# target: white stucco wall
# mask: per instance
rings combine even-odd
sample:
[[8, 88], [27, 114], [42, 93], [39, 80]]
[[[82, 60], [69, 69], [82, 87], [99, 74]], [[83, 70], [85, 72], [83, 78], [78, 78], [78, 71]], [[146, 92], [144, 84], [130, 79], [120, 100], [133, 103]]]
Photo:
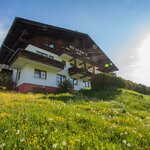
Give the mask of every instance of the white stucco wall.
[[12, 76], [14, 83], [16, 81], [17, 71], [16, 69], [13, 69], [13, 78]]
[[[28, 64], [26, 65], [20, 70], [18, 71], [21, 71], [20, 78], [21, 79], [17, 80], [17, 84], [18, 86], [24, 83], [29, 83], [33, 84], [46, 86], [57, 87], [56, 82], [56, 75], [57, 73], [50, 70], [48, 70], [42, 66], [42, 68], [38, 66], [35, 66]], [[37, 69], [42, 70], [47, 72], [47, 78], [45, 79], [36, 78], [34, 77], [34, 73], [35, 69]]]
[[[36, 65], [33, 63], [28, 63], [21, 68], [18, 72], [21, 71], [20, 77], [19, 81], [17, 78], [17, 86], [18, 86], [24, 83], [28, 83], [33, 84], [45, 86], [55, 87], [59, 87], [57, 85], [57, 74], [60, 74], [66, 76], [67, 79], [70, 79], [70, 77], [68, 73], [68, 68], [72, 67], [71, 66], [69, 61], [64, 59], [63, 59], [65, 62], [66, 60], [66, 66], [63, 71], [57, 72], [53, 70], [47, 68], [49, 67], [45, 67], [41, 64], [42, 65]], [[53, 56], [55, 60], [62, 61], [62, 60], [58, 55], [52, 53], [37, 47], [32, 45], [28, 45], [26, 48], [26, 50], [36, 53], [38, 51], [39, 51], [48, 55], [49, 55]], [[42, 70], [47, 72], [47, 78], [45, 79], [36, 78], [34, 77], [34, 73], [35, 69], [37, 69]], [[81, 90], [79, 89], [84, 88], [83, 84], [83, 80], [81, 79], [77, 79], [78, 81], [78, 85], [75, 85], [74, 88], [76, 90]]]
[[[58, 74], [65, 75], [67, 79], [70, 79], [70, 77], [68, 73], [68, 70], [66, 69], [60, 72], [55, 72], [51, 70], [46, 69], [48, 68], [43, 68], [43, 65], [42, 68], [38, 66], [39, 67], [32, 65], [28, 64], [26, 65], [20, 70], [18, 70], [18, 72], [21, 71], [20, 77], [19, 81], [17, 77], [17, 85], [18, 86], [24, 83], [29, 83], [38, 85], [47, 86], [54, 87], [58, 87], [57, 84], [57, 79], [56, 81], [57, 75]], [[47, 72], [47, 78], [45, 79], [36, 78], [34, 77], [34, 73], [35, 69], [37, 69], [42, 70]], [[75, 85], [74, 88], [76, 90], [81, 90], [79, 89], [84, 88], [83, 85], [83, 80], [79, 79], [78, 80], [78, 85]]]

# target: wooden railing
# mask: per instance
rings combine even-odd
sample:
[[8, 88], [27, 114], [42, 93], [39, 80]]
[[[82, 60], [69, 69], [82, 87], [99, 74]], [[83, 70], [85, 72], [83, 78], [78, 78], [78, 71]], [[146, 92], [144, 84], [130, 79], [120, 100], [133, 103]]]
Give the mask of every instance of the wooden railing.
[[80, 75], [85, 76], [92, 77], [93, 75], [93, 73], [89, 72], [90, 71], [83, 69], [85, 68], [78, 68], [75, 66], [72, 67], [68, 69], [70, 77], [71, 76], [77, 74], [82, 74]]
[[31, 60], [41, 63], [53, 66], [59, 68], [64, 69], [64, 63], [61, 62], [47, 57], [42, 56], [38, 54], [31, 52], [27, 50], [22, 49], [18, 49], [18, 50], [9, 61], [9, 64], [11, 64], [17, 57], [21, 57]]

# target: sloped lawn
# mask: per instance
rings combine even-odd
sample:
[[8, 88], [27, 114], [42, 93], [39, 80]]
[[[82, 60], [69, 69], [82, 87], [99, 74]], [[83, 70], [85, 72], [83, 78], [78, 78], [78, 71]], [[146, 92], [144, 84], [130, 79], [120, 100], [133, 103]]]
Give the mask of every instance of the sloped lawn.
[[[29, 150], [40, 149], [44, 150], [51, 149], [78, 149], [90, 150], [101, 149], [115, 150], [128, 149], [135, 150], [150, 149], [150, 96], [143, 95], [127, 90], [119, 90], [120, 92], [106, 99], [102, 95], [97, 94], [96, 98], [79, 95], [63, 94], [57, 95], [51, 94], [47, 95], [39, 94], [18, 94], [6, 92], [0, 92], [0, 149], [9, 149], [7, 150], [15, 149], [17, 150], [22, 149]], [[104, 95], [108, 94], [103, 92]]]

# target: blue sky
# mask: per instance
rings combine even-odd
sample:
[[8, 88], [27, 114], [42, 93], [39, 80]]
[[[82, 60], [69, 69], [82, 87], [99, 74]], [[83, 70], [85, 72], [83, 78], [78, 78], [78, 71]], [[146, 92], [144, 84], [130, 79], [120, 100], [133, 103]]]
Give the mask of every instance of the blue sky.
[[[10, 0], [0, 1], [0, 44], [1, 44], [5, 36], [15, 17], [16, 16], [25, 18], [49, 24], [83, 32], [88, 33], [93, 39], [103, 50], [111, 59], [118, 67], [120, 70], [118, 73], [118, 75], [131, 80], [138, 82], [143, 83], [150, 86], [150, 82], [149, 78], [150, 74], [150, 67], [146, 64], [150, 63], [146, 61], [144, 63], [144, 58], [148, 56], [150, 57], [150, 52], [147, 50], [150, 46], [148, 43], [150, 43], [149, 39], [150, 31], [150, 0], [75, 0], [77, 1], [69, 0]], [[143, 43], [147, 43], [146, 50], [140, 49], [146, 46], [142, 47]], [[146, 53], [146, 55], [142, 55], [142, 53]]]

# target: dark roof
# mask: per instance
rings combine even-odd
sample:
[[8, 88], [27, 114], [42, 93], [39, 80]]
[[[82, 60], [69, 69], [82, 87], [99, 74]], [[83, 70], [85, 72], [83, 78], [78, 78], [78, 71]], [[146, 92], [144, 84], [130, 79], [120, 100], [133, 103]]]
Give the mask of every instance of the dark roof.
[[[51, 36], [58, 38], [65, 39], [71, 42], [72, 41], [76, 39], [74, 38], [83, 39], [86, 41], [85, 46], [85, 52], [86, 50], [86, 49], [90, 49], [93, 45], [96, 45], [96, 44], [91, 38], [88, 34], [71, 30], [66, 29], [54, 26], [25, 19], [17, 17], [16, 17], [0, 49], [0, 63], [8, 64], [8, 61], [10, 58], [18, 48], [24, 48], [30, 43], [22, 42], [22, 37], [28, 41], [30, 41], [34, 34], [42, 35]], [[112, 63], [113, 65], [112, 70], [110, 71], [114, 71], [118, 70], [118, 69], [106, 55], [97, 45], [97, 48], [96, 49], [92, 49], [93, 54], [99, 58], [96, 63], [99, 64]]]

